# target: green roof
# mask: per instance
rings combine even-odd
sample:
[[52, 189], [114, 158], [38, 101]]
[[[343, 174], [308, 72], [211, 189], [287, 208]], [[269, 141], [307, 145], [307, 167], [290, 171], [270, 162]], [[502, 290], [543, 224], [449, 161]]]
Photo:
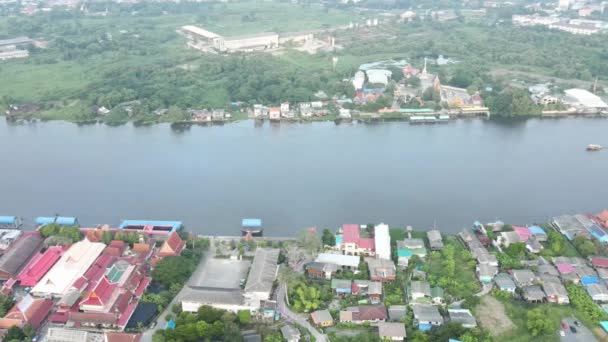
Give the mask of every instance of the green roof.
[[351, 280], [343, 279], [332, 279], [331, 284], [331, 288], [334, 289], [340, 288], [342, 289], [346, 288], [350, 289], [351, 287]]
[[114, 283], [118, 281], [124, 273], [125, 271], [125, 269], [120, 269], [114, 265], [113, 265], [111, 269], [108, 271], [106, 275], [107, 275], [109, 282]]
[[431, 290], [431, 297], [434, 298], [443, 298], [444, 294], [444, 290], [442, 288], [438, 287], [432, 287]]

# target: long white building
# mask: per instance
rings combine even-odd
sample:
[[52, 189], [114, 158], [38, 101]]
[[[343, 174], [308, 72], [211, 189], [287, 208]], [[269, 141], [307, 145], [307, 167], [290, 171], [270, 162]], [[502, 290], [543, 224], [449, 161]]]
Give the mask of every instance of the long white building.
[[377, 258], [382, 259], [391, 260], [391, 250], [390, 241], [389, 226], [385, 224], [381, 223], [381, 224], [375, 226], [374, 233], [375, 249]]

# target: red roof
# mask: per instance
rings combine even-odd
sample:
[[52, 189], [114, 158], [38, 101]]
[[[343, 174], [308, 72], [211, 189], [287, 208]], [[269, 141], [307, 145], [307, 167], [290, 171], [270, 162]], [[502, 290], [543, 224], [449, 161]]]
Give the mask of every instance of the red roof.
[[133, 301], [135, 302], [130, 303], [125, 310], [124, 310], [119, 319], [118, 324], [119, 327], [125, 327], [133, 314], [137, 306], [137, 301]]
[[344, 224], [342, 228], [343, 242], [344, 243], [358, 243], [358, 242], [360, 235], [360, 229], [358, 225], [354, 224]]
[[592, 265], [595, 267], [604, 268], [608, 268], [608, 258], [600, 257], [592, 257], [591, 260]]
[[180, 255], [183, 248], [185, 244], [183, 240], [179, 236], [178, 232], [171, 232], [167, 239], [162, 245], [158, 255], [162, 257], [169, 256], [175, 256]]
[[146, 289], [151, 281], [151, 277], [147, 277], [142, 280], [137, 288], [134, 293], [135, 296], [140, 297]]
[[147, 243], [134, 243], [132, 250], [135, 253], [147, 253], [150, 251], [151, 247], [151, 245]]
[[115, 324], [117, 320], [117, 314], [113, 313], [108, 313], [86, 312], [74, 312], [70, 311], [69, 314], [69, 320], [76, 322], [84, 322], [96, 324]]
[[597, 217], [606, 228], [608, 228], [608, 209], [605, 209], [605, 210], [598, 214]]
[[120, 313], [124, 312], [130, 303], [133, 297], [131, 292], [127, 291], [119, 295], [115, 302], [114, 307], [113, 305], [112, 311], [119, 313]]
[[122, 251], [118, 248], [109, 246], [105, 248], [102, 253], [104, 255], [108, 255], [118, 257], [122, 255]]
[[68, 321], [69, 317], [69, 311], [59, 311], [54, 313], [49, 317], [49, 321], [53, 323], [57, 323], [64, 324]]
[[117, 283], [109, 283], [108, 279], [104, 275], [101, 279], [95, 288], [88, 295], [81, 303], [81, 305], [105, 306], [109, 300], [117, 286]]
[[108, 342], [137, 342], [141, 341], [142, 335], [140, 334], [118, 333], [120, 332], [106, 332], [105, 335], [105, 341]]
[[358, 242], [358, 247], [361, 248], [373, 250], [375, 247], [375, 242], [373, 238], [360, 238]]
[[123, 249], [126, 248], [126, 244], [127, 245], [124, 241], [120, 240], [112, 240], [109, 246]]
[[89, 269], [84, 276], [87, 280], [96, 282], [104, 275], [108, 267], [113, 264], [116, 258], [112, 256], [108, 255], [100, 255], [95, 262]]
[[6, 314], [4, 318], [0, 319], [0, 328], [10, 328], [13, 324], [22, 327], [26, 324], [30, 324], [36, 330], [50, 313], [53, 306], [53, 301], [49, 299], [36, 299], [28, 295], [19, 302]]
[[59, 246], [49, 248], [43, 253], [39, 253], [31, 259], [27, 265], [18, 276], [17, 280], [21, 282], [21, 286], [30, 287], [35, 286], [40, 279], [45, 275], [60, 258], [66, 249]]
[[87, 279], [83, 277], [79, 277], [72, 285], [72, 287], [77, 289], [79, 290], [83, 290], [85, 286], [86, 285], [88, 284]]

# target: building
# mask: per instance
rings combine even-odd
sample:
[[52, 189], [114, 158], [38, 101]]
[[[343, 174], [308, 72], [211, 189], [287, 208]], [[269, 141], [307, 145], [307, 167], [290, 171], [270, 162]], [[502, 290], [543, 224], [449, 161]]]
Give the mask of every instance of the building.
[[443, 324], [444, 320], [436, 306], [424, 304], [417, 304], [413, 306], [414, 320], [414, 324], [418, 326], [418, 329], [422, 331], [426, 331], [430, 330], [433, 326], [439, 326]]
[[8, 329], [13, 326], [17, 326], [21, 328], [27, 324], [31, 325], [34, 329], [38, 328], [50, 313], [53, 305], [53, 301], [49, 299], [39, 299], [35, 298], [30, 295], [26, 295], [2, 318], [0, 318], [0, 329]]
[[587, 292], [592, 299], [593, 301], [598, 302], [604, 303], [608, 302], [608, 289], [605, 285], [593, 283], [594, 284], [590, 284], [585, 287]]
[[32, 257], [34, 257], [43, 246], [43, 240], [38, 234], [29, 234], [23, 236], [13, 244], [9, 250], [0, 258], [0, 279], [5, 281], [13, 277], [16, 277], [19, 273], [28, 263]]
[[401, 267], [407, 267], [409, 263], [409, 259], [413, 256], [416, 255], [421, 258], [425, 258], [427, 253], [424, 243], [422, 239], [411, 238], [407, 238], [401, 241], [397, 241], [397, 249], [398, 265]]
[[265, 33], [261, 33], [231, 37], [221, 37], [213, 39], [213, 47], [220, 52], [231, 52], [239, 50], [249, 51], [258, 50], [263, 50], [275, 48], [279, 46], [279, 34], [272, 32]]
[[255, 254], [244, 290], [244, 297], [254, 302], [253, 306], [260, 307], [259, 301], [269, 299], [273, 288], [274, 281], [276, 280], [278, 269], [278, 259], [280, 251], [279, 249], [262, 248], [257, 248]]
[[18, 59], [23, 58], [28, 58], [29, 56], [29, 52], [28, 50], [24, 50], [13, 48], [0, 48], [0, 60]]
[[391, 250], [389, 230], [389, 226], [382, 223], [376, 226], [375, 225], [374, 234], [375, 249], [376, 257], [378, 258], [387, 260], [391, 260]]
[[158, 257], [176, 256], [180, 255], [185, 246], [185, 242], [182, 240], [177, 232], [173, 231], [169, 235], [167, 239], [163, 243], [158, 253]]
[[583, 109], [601, 110], [608, 109], [608, 105], [602, 99], [596, 95], [586, 90], [582, 89], [572, 88], [574, 89], [568, 89], [564, 91], [565, 93], [564, 102], [573, 106]]
[[378, 329], [380, 340], [385, 341], [404, 341], [406, 337], [406, 331], [404, 323], [379, 322], [378, 325]]
[[306, 273], [309, 277], [319, 279], [331, 279], [334, 273], [337, 271], [338, 267], [336, 264], [324, 263], [313, 262], [306, 265], [305, 268]]
[[383, 322], [388, 319], [388, 311], [384, 305], [367, 305], [363, 306], [359, 306], [349, 307], [346, 310], [340, 311], [340, 322], [345, 323], [345, 322], [352, 323], [360, 324], [367, 323], [374, 323]]
[[300, 331], [290, 324], [285, 324], [285, 325], [281, 327], [281, 332], [284, 339], [288, 342], [299, 342], [301, 337]]
[[320, 253], [315, 260], [316, 263], [331, 264], [338, 266], [340, 268], [350, 270], [355, 270], [359, 268], [360, 259], [358, 256], [344, 255], [338, 254], [324, 253]]
[[352, 281], [347, 279], [332, 279], [331, 283], [331, 287], [334, 292], [339, 295], [351, 294], [352, 292]]
[[371, 280], [384, 282], [391, 281], [395, 280], [396, 274], [396, 268], [392, 260], [381, 259], [377, 259], [370, 257], [365, 258], [366, 263], [367, 262], [369, 270]]
[[596, 216], [596, 219], [602, 227], [608, 229], [608, 209], [606, 209], [600, 213]]
[[525, 269], [523, 270], [513, 270], [512, 269], [511, 274], [514, 280], [518, 287], [521, 287], [533, 285], [537, 280], [537, 279], [535, 275], [532, 271]]
[[599, 268], [608, 268], [608, 258], [604, 257], [596, 256], [590, 258], [591, 263], [594, 268], [596, 268], [596, 270]]
[[479, 264], [476, 268], [476, 272], [478, 276], [479, 281], [482, 283], [491, 283], [494, 277], [498, 272], [498, 267], [486, 264]]
[[436, 305], [440, 305], [444, 303], [444, 290], [440, 287], [431, 287], [431, 297], [432, 303]]
[[524, 286], [522, 289], [522, 296], [525, 300], [529, 302], [533, 302], [537, 303], [542, 302], [545, 298], [545, 294], [541, 287], [537, 285], [533, 285], [531, 286]]
[[494, 277], [494, 281], [498, 289], [502, 291], [508, 292], [514, 294], [517, 287], [515, 283], [509, 275], [505, 273], [499, 273]]
[[34, 287], [38, 282], [53, 266], [60, 258], [66, 250], [66, 248], [61, 246], [53, 246], [55, 247], [50, 247], [43, 253], [37, 253], [23, 269], [18, 276], [16, 280], [19, 281], [21, 286], [26, 287]]
[[95, 261], [105, 248], [105, 244], [101, 243], [94, 243], [86, 239], [72, 245], [62, 256], [59, 260], [32, 290], [32, 293], [38, 296], [49, 296], [60, 297], [66, 294], [74, 282], [84, 274]]
[[448, 309], [449, 318], [451, 322], [459, 323], [465, 328], [473, 328], [477, 327], [476, 319], [469, 310], [465, 309]]
[[542, 287], [546, 297], [548, 303], [563, 304], [569, 304], [570, 302], [567, 291], [565, 287], [561, 282], [559, 278], [555, 276], [543, 275], [541, 278]]
[[409, 295], [411, 300], [413, 301], [417, 301], [420, 299], [426, 298], [430, 298], [431, 296], [431, 288], [429, 283], [425, 281], [412, 281], [410, 284]]
[[14, 216], [0, 216], [0, 229], [10, 229], [10, 230], [14, 229], [18, 229], [21, 227], [22, 223], [20, 219], [18, 217]]
[[312, 312], [310, 315], [314, 325], [318, 327], [328, 327], [333, 325], [334, 323], [333, 319], [329, 311], [330, 310], [319, 310]]
[[183, 225], [181, 221], [167, 221], [145, 220], [124, 220], [119, 227], [120, 230], [129, 231], [146, 234], [150, 236], [154, 236], [158, 238], [167, 238], [170, 233], [175, 232], [181, 229]]
[[407, 306], [403, 305], [393, 305], [389, 306], [388, 311], [389, 317], [391, 321], [399, 321], [404, 317], [406, 316], [407, 310]]
[[427, 232], [427, 237], [429, 241], [429, 245], [431, 250], [433, 251], [437, 251], [443, 249], [443, 242], [441, 234], [438, 230], [431, 230]]
[[46, 336], [46, 341], [49, 342], [100, 342], [104, 341], [104, 336], [100, 333], [94, 333], [82, 330], [52, 327], [48, 329]]
[[104, 342], [140, 342], [142, 339], [142, 334], [134, 334], [119, 332], [105, 332], [104, 335]]
[[[337, 239], [337, 247], [341, 250], [343, 254], [357, 256], [364, 255], [375, 256], [375, 241], [373, 238], [365, 237], [361, 237], [361, 230], [359, 226], [355, 224], [343, 224], [341, 231], [341, 238]], [[390, 244], [389, 249], [390, 251]]]
[[552, 221], [553, 226], [569, 240], [571, 241], [578, 236], [589, 238], [590, 236], [584, 225], [578, 220], [578, 217], [570, 215], [561, 215], [563, 216], [554, 217]]

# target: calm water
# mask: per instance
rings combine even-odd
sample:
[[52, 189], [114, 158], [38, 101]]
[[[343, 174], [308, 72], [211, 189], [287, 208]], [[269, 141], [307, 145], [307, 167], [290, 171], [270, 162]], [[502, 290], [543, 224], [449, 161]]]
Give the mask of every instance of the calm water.
[[13, 126], [0, 119], [0, 190], [0, 215], [19, 215], [30, 225], [36, 216], [59, 214], [78, 217], [83, 225], [118, 224], [121, 219], [180, 219], [193, 231], [212, 234], [238, 235], [241, 217], [258, 217], [263, 219], [267, 235], [288, 235], [301, 228], [312, 226], [335, 227], [342, 223], [384, 222], [395, 225], [427, 229], [434, 225], [446, 232], [454, 232], [476, 220], [500, 219], [519, 224], [538, 222], [561, 213], [596, 212], [608, 206], [608, 151], [589, 153], [584, 150], [588, 143], [608, 144], [608, 120], [564, 119], [502, 123], [477, 120], [458, 121], [436, 126], [412, 126], [402, 123], [336, 125], [332, 123], [265, 125], [257, 128], [252, 121], [213, 127], [194, 127], [178, 133], [166, 125], [139, 127], [76, 126], [68, 123], [36, 123]]

